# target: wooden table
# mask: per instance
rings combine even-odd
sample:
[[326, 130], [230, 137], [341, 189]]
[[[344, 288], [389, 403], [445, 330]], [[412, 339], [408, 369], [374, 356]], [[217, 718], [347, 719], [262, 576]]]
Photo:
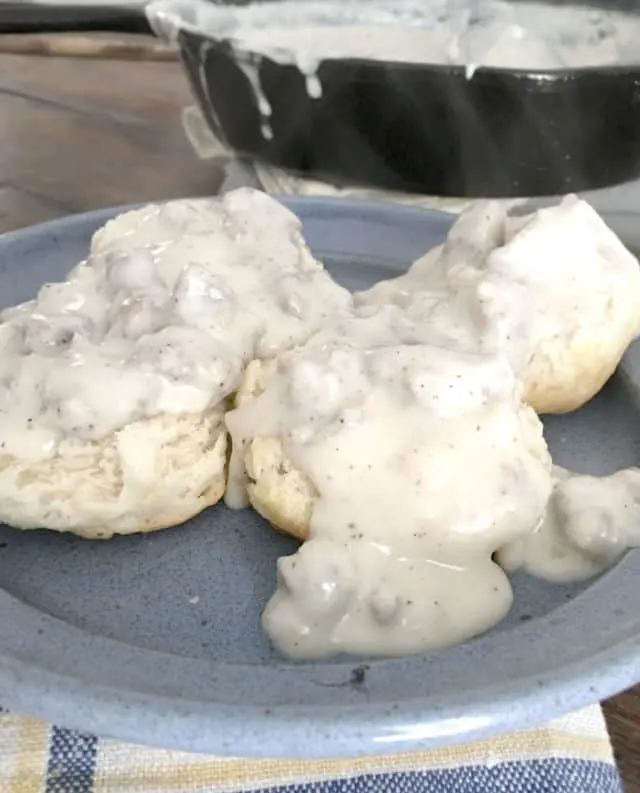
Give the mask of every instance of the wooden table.
[[[131, 202], [215, 193], [223, 176], [216, 164], [197, 161], [183, 135], [179, 119], [181, 109], [191, 102], [189, 91], [178, 64], [112, 61], [0, 55], [0, 233], [73, 212]], [[605, 710], [627, 793], [640, 793], [640, 687], [605, 703]]]
[[180, 114], [183, 107], [191, 103], [189, 90], [178, 63], [135, 62], [0, 55], [0, 233], [61, 215], [130, 202], [215, 193], [222, 177], [218, 166], [197, 161], [181, 129]]

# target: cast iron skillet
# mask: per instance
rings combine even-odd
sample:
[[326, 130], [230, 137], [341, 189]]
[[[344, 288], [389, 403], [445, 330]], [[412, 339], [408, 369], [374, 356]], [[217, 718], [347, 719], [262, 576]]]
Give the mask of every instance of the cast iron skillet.
[[448, 196], [524, 196], [551, 195], [610, 186], [640, 176], [640, 66], [546, 72], [480, 69], [468, 80], [463, 68], [397, 64], [348, 59], [323, 62], [318, 71], [324, 94], [319, 100], [308, 97], [303, 76], [296, 67], [260, 58], [259, 71], [262, 88], [272, 108], [272, 139], [263, 137], [255, 94], [229, 43], [184, 28], [177, 36], [181, 54], [194, 94], [213, 132], [234, 150], [308, 177], [340, 184], [359, 184], [402, 191]]
[[179, 36], [182, 55], [195, 95], [213, 132], [236, 150], [315, 179], [361, 184], [396, 190], [446, 196], [524, 196], [549, 195], [600, 188], [640, 176], [640, 68], [615, 68], [543, 73], [479, 69], [469, 81], [463, 68], [394, 64], [354, 60], [326, 61], [318, 68], [324, 94], [318, 101], [308, 96], [303, 75], [294, 67], [263, 59], [259, 67], [261, 86], [272, 108], [271, 124], [273, 139], [266, 140], [260, 130], [260, 119], [254, 93], [228, 44], [185, 30]]

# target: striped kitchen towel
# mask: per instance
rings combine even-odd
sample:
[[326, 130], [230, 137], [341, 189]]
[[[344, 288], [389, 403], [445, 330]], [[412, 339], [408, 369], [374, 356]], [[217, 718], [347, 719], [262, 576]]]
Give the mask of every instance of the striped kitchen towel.
[[42, 721], [5, 712], [0, 714], [0, 793], [198, 793], [239, 793], [245, 791], [280, 793], [623, 793], [602, 713], [597, 705], [540, 727], [477, 743], [451, 748], [368, 758], [329, 760], [250, 760], [212, 757], [131, 745], [49, 725]]

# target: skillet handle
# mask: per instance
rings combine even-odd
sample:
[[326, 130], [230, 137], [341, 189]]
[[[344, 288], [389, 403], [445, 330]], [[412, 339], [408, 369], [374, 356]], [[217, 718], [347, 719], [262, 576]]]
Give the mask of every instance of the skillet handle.
[[43, 5], [21, 2], [0, 2], [0, 34], [71, 32], [89, 32], [93, 31], [139, 33], [154, 35], [142, 8], [113, 5]]

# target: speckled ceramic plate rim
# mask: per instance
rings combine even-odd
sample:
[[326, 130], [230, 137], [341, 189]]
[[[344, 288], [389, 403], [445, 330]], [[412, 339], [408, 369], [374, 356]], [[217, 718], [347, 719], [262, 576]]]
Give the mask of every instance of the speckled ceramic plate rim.
[[[0, 702], [10, 708], [68, 726], [128, 740], [179, 749], [240, 756], [346, 756], [415, 749], [474, 739], [529, 725], [604, 698], [640, 681], [640, 551], [634, 551], [574, 600], [547, 615], [500, 634], [477, 638], [446, 657], [440, 655], [367, 663], [314, 664], [267, 666], [220, 664], [146, 650], [83, 632], [0, 591]], [[302, 218], [322, 219], [328, 233], [338, 213], [364, 226], [429, 223], [444, 231], [452, 219], [441, 213], [380, 203], [332, 199], [307, 198], [284, 200]], [[66, 229], [98, 227], [123, 207], [64, 218], [0, 237], [0, 258], [10, 245], [46, 237], [63, 244]], [[607, 218], [629, 244], [640, 243], [637, 216], [630, 214]], [[444, 697], [428, 688], [432, 671], [445, 674], [452, 685], [459, 683], [459, 696]], [[627, 355], [622, 369], [635, 388], [640, 389], [640, 352], [636, 346]], [[190, 690], [177, 689], [174, 680], [192, 680]], [[376, 258], [384, 259], [384, 235], [381, 231]], [[469, 667], [475, 671], [476, 686], [469, 691]]]

